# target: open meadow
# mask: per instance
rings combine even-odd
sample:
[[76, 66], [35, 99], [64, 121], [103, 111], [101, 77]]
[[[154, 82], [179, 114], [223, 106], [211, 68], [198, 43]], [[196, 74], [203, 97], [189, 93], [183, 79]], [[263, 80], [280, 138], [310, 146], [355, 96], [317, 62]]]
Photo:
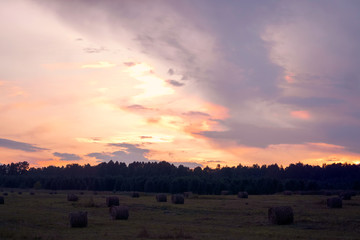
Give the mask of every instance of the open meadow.
[[[343, 201], [343, 208], [337, 209], [329, 209], [326, 205], [327, 196], [311, 195], [250, 195], [248, 199], [241, 199], [234, 195], [194, 195], [190, 198], [185, 199], [185, 204], [172, 204], [170, 194], [166, 202], [156, 202], [155, 195], [140, 193], [140, 198], [133, 198], [127, 193], [98, 192], [95, 196], [92, 192], [71, 191], [79, 196], [79, 202], [67, 202], [67, 195], [70, 191], [59, 191], [55, 194], [49, 194], [49, 191], [35, 191], [33, 196], [28, 191], [24, 191], [20, 195], [17, 190], [12, 193], [8, 191], [8, 195], [4, 197], [6, 203], [0, 206], [0, 239], [49, 239], [53, 240], [74, 239], [78, 240], [105, 239], [238, 239], [360, 239], [360, 196], [356, 196], [348, 201]], [[291, 206], [294, 211], [294, 224], [288, 225], [270, 225], [267, 216], [269, 206]], [[130, 215], [128, 220], [112, 220], [109, 214], [109, 210], [106, 206], [106, 196], [119, 196], [120, 204], [128, 206]], [[88, 226], [84, 228], [70, 228], [68, 213], [76, 211], [88, 211]]]

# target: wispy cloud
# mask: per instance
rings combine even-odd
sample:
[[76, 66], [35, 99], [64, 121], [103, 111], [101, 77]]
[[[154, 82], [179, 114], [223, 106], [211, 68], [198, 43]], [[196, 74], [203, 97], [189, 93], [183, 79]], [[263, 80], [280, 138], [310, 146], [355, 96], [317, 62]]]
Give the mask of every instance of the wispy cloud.
[[77, 160], [81, 160], [82, 158], [79, 156], [75, 154], [68, 153], [64, 153], [54, 152], [53, 155], [60, 158], [60, 160], [67, 161]]
[[19, 150], [27, 152], [35, 152], [47, 150], [49, 150], [45, 148], [42, 148], [38, 147], [33, 144], [22, 142], [12, 140], [1, 138], [0, 139], [0, 147], [12, 149]]
[[169, 79], [165, 81], [167, 82], [167, 83], [176, 87], [180, 87], [186, 85], [183, 83], [175, 80]]
[[126, 163], [130, 163], [135, 161], [146, 162], [150, 160], [146, 155], [151, 150], [141, 148], [140, 146], [136, 144], [122, 143], [111, 143], [107, 146], [118, 148], [122, 149], [121, 150], [110, 152], [96, 152], [88, 154], [86, 156], [95, 158], [102, 161], [109, 161], [109, 160], [125, 162]]

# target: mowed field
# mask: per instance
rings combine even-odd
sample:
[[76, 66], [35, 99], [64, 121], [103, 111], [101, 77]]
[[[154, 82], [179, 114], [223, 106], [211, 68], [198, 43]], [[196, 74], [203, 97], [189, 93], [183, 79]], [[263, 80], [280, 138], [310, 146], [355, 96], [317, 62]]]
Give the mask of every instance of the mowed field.
[[[71, 191], [79, 196], [79, 202], [67, 202], [67, 191], [60, 191], [52, 195], [45, 191], [35, 191], [35, 195], [31, 195], [24, 190], [20, 196], [16, 190], [5, 197], [5, 204], [0, 206], [0, 239], [51, 239], [55, 240], [66, 239], [110, 239], [243, 239], [360, 239], [360, 196], [356, 196], [348, 201], [343, 201], [343, 209], [330, 209], [326, 207], [327, 196], [293, 195], [289, 196], [281, 195], [249, 195], [249, 199], [240, 199], [233, 195], [221, 196], [194, 196], [189, 199], [185, 199], [185, 205], [176, 205], [171, 203], [171, 195], [168, 195], [168, 202], [164, 203], [156, 202], [154, 195], [140, 193], [140, 198], [132, 198], [126, 193], [99, 192], [96, 196], [91, 192], [85, 192], [81, 196], [78, 191]], [[294, 225], [272, 225], [268, 223], [267, 214], [269, 207], [284, 205], [291, 206], [294, 211]], [[106, 206], [106, 196], [115, 196], [120, 197], [120, 204], [128, 206], [130, 215], [128, 220], [111, 220], [109, 210]], [[88, 211], [88, 228], [70, 228], [68, 214], [77, 211]], [[92, 199], [95, 206], [90, 204]]]

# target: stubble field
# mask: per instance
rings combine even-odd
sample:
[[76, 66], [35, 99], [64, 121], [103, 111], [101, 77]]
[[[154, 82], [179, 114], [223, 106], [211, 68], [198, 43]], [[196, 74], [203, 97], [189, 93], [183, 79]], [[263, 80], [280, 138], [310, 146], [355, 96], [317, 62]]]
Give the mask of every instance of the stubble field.
[[[91, 192], [85, 192], [81, 196], [78, 191], [71, 192], [79, 195], [79, 202], [67, 202], [67, 191], [59, 191], [55, 194], [51, 194], [47, 191], [35, 191], [35, 196], [23, 191], [21, 195], [15, 192], [5, 196], [5, 204], [0, 206], [0, 239], [47, 239], [57, 240], [74, 239], [78, 240], [105, 239], [213, 239], [334, 239], [360, 239], [360, 197], [356, 196], [348, 201], [343, 201], [343, 209], [330, 209], [326, 207], [327, 196], [295, 195], [288, 196], [282, 195], [249, 195], [249, 199], [240, 199], [233, 195], [221, 196], [195, 196], [185, 200], [185, 204], [171, 204], [171, 195], [168, 195], [168, 202], [162, 203], [156, 202], [154, 195], [140, 194], [140, 198], [132, 198], [126, 193], [99, 192], [96, 196]], [[272, 225], [268, 223], [267, 214], [269, 207], [282, 205], [291, 206], [294, 211], [294, 224], [288, 225]], [[128, 220], [112, 220], [105, 203], [106, 197], [117, 195], [120, 199], [120, 204], [128, 206], [130, 215]], [[84, 228], [70, 228], [68, 214], [77, 211], [88, 211], [88, 226]]]

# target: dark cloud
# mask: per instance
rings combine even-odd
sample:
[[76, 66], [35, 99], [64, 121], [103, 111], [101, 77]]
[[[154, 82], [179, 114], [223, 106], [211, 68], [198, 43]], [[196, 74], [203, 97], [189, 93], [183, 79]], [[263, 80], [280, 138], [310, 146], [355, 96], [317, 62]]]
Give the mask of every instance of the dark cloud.
[[167, 83], [176, 87], [179, 87], [184, 86], [184, 83], [179, 82], [175, 80], [167, 79], [169, 80], [166, 80]]
[[210, 117], [210, 115], [206, 113], [198, 111], [188, 111], [190, 112], [183, 113], [183, 115], [192, 116], [199, 116], [206, 117]]
[[256, 147], [265, 148], [270, 145], [275, 144], [302, 144], [308, 142], [322, 142], [323, 138], [317, 135], [313, 132], [305, 128], [301, 129], [292, 128], [268, 127], [258, 127], [253, 125], [247, 124], [243, 124], [234, 123], [226, 125], [231, 130], [225, 131], [206, 131], [193, 134], [198, 134], [206, 137], [211, 139], [216, 142], [221, 142], [221, 140], [230, 140], [235, 142], [240, 145]]
[[123, 143], [109, 143], [108, 146], [121, 148], [122, 150], [112, 152], [92, 153], [86, 155], [86, 156], [95, 158], [102, 161], [107, 161], [111, 160], [115, 161], [119, 161], [127, 163], [131, 163], [135, 161], [146, 162], [150, 160], [144, 155], [150, 151], [147, 149], [140, 148], [139, 145], [135, 144]]
[[344, 100], [338, 99], [339, 98], [312, 97], [306, 97], [308, 98], [300, 97], [283, 97], [279, 99], [279, 102], [285, 104], [293, 105], [297, 107], [309, 108], [320, 107], [332, 107], [332, 106], [344, 103]]
[[136, 111], [152, 111], [157, 109], [149, 108], [148, 108], [142, 105], [136, 104], [132, 105], [130, 105], [125, 107], [126, 109]]
[[79, 160], [83, 159], [79, 156], [75, 154], [65, 153], [54, 152], [53, 155], [60, 158], [60, 160], [68, 161], [75, 160]]
[[175, 73], [173, 69], [170, 68], [168, 71], [169, 76], [170, 75], [173, 75]]
[[46, 150], [48, 150], [49, 149], [36, 147], [34, 144], [25, 143], [2, 138], [0, 138], [0, 147], [6, 148], [19, 150], [27, 152], [36, 152]]

